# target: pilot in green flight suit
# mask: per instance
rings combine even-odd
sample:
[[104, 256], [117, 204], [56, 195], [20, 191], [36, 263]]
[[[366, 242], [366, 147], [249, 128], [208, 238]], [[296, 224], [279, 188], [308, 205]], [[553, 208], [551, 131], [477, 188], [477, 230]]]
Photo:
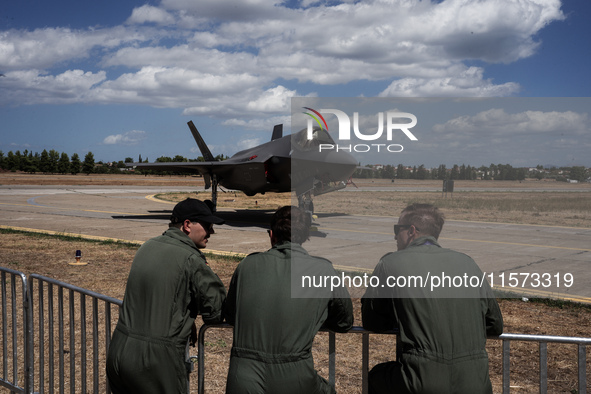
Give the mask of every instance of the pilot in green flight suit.
[[188, 373], [185, 363], [186, 348], [196, 316], [201, 314], [205, 323], [218, 323], [222, 321], [222, 305], [225, 299], [225, 289], [220, 279], [207, 264], [204, 256], [199, 249], [205, 247], [209, 237], [213, 232], [213, 223], [220, 224], [224, 221], [214, 216], [204, 202], [194, 199], [188, 199], [177, 204], [173, 210], [170, 227], [160, 236], [149, 240], [140, 247], [134, 259], [129, 275], [118, 322], [112, 337], [107, 359], [107, 374], [113, 394], [148, 394], [187, 393]]
[[335, 392], [328, 382], [316, 373], [311, 352], [312, 342], [319, 329], [323, 327], [339, 332], [345, 332], [351, 328], [353, 320], [351, 299], [347, 290], [339, 287], [335, 289], [325, 288], [310, 292], [302, 288], [302, 293], [296, 294], [299, 282], [298, 275], [336, 275], [331, 263], [325, 259], [310, 256], [301, 245], [309, 236], [309, 222], [305, 213], [298, 208], [286, 206], [280, 209], [272, 216], [270, 236], [272, 248], [266, 252], [250, 254], [238, 265], [230, 284], [225, 312], [226, 320], [234, 326], [234, 337], [226, 388], [226, 394], [255, 393], [310, 394]]
[[[436, 242], [443, 225], [443, 217], [437, 208], [427, 204], [413, 204], [403, 211], [395, 228], [398, 252], [385, 254], [376, 267], [373, 274], [378, 277], [383, 285], [390, 278], [390, 286], [369, 288], [362, 300], [362, 312], [363, 328], [377, 332], [399, 329], [397, 341], [397, 360], [376, 365], [369, 373], [369, 393], [477, 394], [492, 393], [488, 367], [488, 356], [485, 350], [487, 335], [498, 335], [502, 333], [503, 323], [501, 312], [486, 279], [479, 286], [475, 280], [459, 282], [458, 278], [483, 278], [482, 272], [473, 260], [465, 254], [443, 248]], [[435, 278], [447, 277], [446, 282], [438, 282]], [[417, 278], [422, 278], [424, 287]]]

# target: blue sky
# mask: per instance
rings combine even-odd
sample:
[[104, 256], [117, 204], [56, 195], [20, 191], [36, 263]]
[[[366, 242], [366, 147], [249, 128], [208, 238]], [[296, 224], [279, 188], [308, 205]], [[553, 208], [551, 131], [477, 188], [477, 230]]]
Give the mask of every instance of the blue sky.
[[[264, 0], [236, 1], [203, 0], [121, 1], [108, 0], [99, 2], [20, 0], [3, 4], [0, 16], [0, 151], [39, 151], [52, 149], [82, 156], [91, 150], [98, 161], [174, 156], [195, 157], [199, 155], [186, 124], [192, 119], [215, 154], [229, 154], [268, 140], [274, 123], [290, 124], [290, 101], [292, 97], [591, 97], [591, 80], [588, 69], [591, 58], [591, 2], [578, 0], [447, 0], [443, 1], [383, 0], [347, 2], [275, 1]], [[513, 139], [526, 145], [510, 144], [499, 153], [484, 151], [495, 131], [450, 130], [453, 120], [478, 114], [457, 112], [432, 127], [446, 128], [445, 136], [463, 137], [463, 147], [438, 149], [437, 132], [428, 129], [419, 141], [426, 141], [415, 153], [389, 157], [389, 164], [428, 165], [463, 163], [478, 166], [493, 163], [534, 166], [538, 164], [591, 165], [591, 121], [580, 104], [557, 111], [546, 110], [540, 117], [575, 113], [577, 130], [545, 130], [537, 135], [529, 129]], [[510, 119], [520, 118], [516, 109], [502, 107], [504, 112], [494, 112]], [[533, 150], [530, 141], [541, 142]]]

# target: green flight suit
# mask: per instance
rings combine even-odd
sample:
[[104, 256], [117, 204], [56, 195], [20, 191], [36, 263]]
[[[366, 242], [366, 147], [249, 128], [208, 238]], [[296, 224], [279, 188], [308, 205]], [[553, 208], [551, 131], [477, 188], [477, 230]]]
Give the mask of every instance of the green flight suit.
[[306, 394], [335, 392], [328, 382], [316, 373], [311, 352], [313, 340], [321, 326], [337, 332], [346, 332], [353, 326], [352, 301], [346, 288], [321, 289], [322, 297], [292, 298], [292, 262], [295, 271], [302, 268], [316, 275], [337, 275], [330, 261], [309, 255], [300, 245], [287, 242], [275, 246], [266, 252], [249, 255], [239, 264], [232, 278], [228, 294], [225, 313], [226, 320], [234, 326], [234, 337], [226, 389], [227, 394], [257, 393]]
[[192, 326], [197, 315], [201, 314], [205, 323], [218, 323], [222, 321], [222, 305], [225, 299], [225, 289], [222, 282], [207, 264], [204, 256], [189, 237], [176, 227], [170, 227], [163, 235], [149, 240], [140, 247], [134, 259], [129, 275], [118, 322], [112, 337], [107, 360], [107, 373], [112, 391], [116, 394], [144, 394], [187, 393], [188, 372], [185, 363], [185, 353]]
[[[488, 357], [485, 347], [487, 336], [502, 334], [503, 322], [499, 307], [485, 278], [481, 286], [471, 287], [469, 278], [473, 278], [471, 284], [475, 285], [484, 274], [470, 257], [462, 253], [442, 248], [433, 237], [420, 237], [412, 242], [406, 249], [383, 256], [372, 274], [380, 278], [380, 284], [385, 284], [388, 277], [400, 278], [396, 286], [368, 288], [362, 300], [362, 319], [364, 328], [376, 332], [399, 329], [397, 340], [397, 361], [376, 365], [370, 372], [369, 379], [370, 393], [399, 393], [468, 394], [493, 393], [489, 376]], [[432, 279], [437, 275], [441, 278], [447, 276], [446, 289], [442, 286], [430, 288], [439, 281]]]

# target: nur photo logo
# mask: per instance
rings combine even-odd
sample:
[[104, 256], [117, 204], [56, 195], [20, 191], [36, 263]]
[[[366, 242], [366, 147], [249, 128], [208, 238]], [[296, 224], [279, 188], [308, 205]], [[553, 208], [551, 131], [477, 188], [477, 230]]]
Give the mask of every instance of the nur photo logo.
[[[312, 141], [313, 135], [314, 121], [323, 130], [328, 131], [328, 125], [323, 114], [331, 114], [336, 116], [338, 124], [338, 139], [339, 143], [331, 144], [319, 144], [318, 148], [321, 153], [324, 150], [329, 150], [355, 152], [365, 152], [374, 151], [378, 152], [385, 151], [393, 153], [402, 152], [404, 148], [401, 144], [378, 143], [379, 140], [383, 140], [385, 129], [385, 140], [389, 142], [393, 140], [395, 134], [401, 131], [410, 141], [418, 141], [418, 138], [409, 130], [418, 124], [416, 116], [410, 113], [393, 111], [381, 112], [377, 114], [378, 123], [376, 132], [370, 133], [362, 133], [359, 127], [359, 119], [360, 117], [358, 112], [353, 112], [353, 122], [351, 122], [350, 117], [343, 111], [336, 109], [320, 109], [319, 111], [309, 107], [302, 107], [308, 111], [303, 113], [310, 117], [307, 122], [307, 139]], [[363, 141], [376, 141], [375, 143], [349, 144], [343, 144], [342, 142], [351, 141], [352, 137], [351, 128], [355, 139]]]

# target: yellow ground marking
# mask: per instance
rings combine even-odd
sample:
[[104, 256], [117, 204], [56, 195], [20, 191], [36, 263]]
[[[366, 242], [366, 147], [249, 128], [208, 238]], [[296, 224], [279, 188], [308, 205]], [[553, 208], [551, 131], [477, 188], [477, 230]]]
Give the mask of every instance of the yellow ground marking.
[[125, 215], [142, 216], [147, 216], [152, 214], [139, 214], [122, 212], [110, 211], [93, 210], [87, 209], [77, 209], [57, 207], [49, 206], [45, 206], [29, 204], [2, 203], [0, 205], [23, 206], [27, 207], [46, 208], [58, 210], [72, 210], [86, 212], [104, 213], [113, 214]]
[[[37, 229], [2, 225], [0, 225], [0, 229], [12, 230], [19, 231], [60, 236], [65, 236], [84, 239], [99, 241], [117, 242], [142, 245], [145, 241], [135, 240], [128, 240], [110, 237], [87, 235], [75, 233], [70, 233], [58, 231]], [[206, 249], [201, 251], [208, 254], [231, 257], [243, 258], [247, 256], [247, 254], [242, 253], [221, 251]]]
[[167, 204], [171, 204], [173, 205], [177, 203], [169, 201], [168, 201], [157, 198], [155, 194], [153, 195], [149, 195], [145, 197], [147, 199], [154, 202], [158, 202]]
[[0, 225], [1, 229], [13, 230], [27, 232], [52, 235], [59, 236], [65, 236], [85, 239], [99, 241], [109, 241], [126, 243], [135, 244], [143, 244], [144, 241], [134, 240], [127, 240], [110, 237], [100, 236], [87, 235], [75, 233], [70, 233], [59, 231], [37, 229], [11, 226]]
[[525, 296], [535, 298], [547, 298], [565, 300], [573, 302], [584, 303], [591, 303], [591, 298], [554, 292], [547, 291], [534, 289], [513, 287], [507, 287], [493, 286], [493, 289], [516, 294], [520, 296]]

